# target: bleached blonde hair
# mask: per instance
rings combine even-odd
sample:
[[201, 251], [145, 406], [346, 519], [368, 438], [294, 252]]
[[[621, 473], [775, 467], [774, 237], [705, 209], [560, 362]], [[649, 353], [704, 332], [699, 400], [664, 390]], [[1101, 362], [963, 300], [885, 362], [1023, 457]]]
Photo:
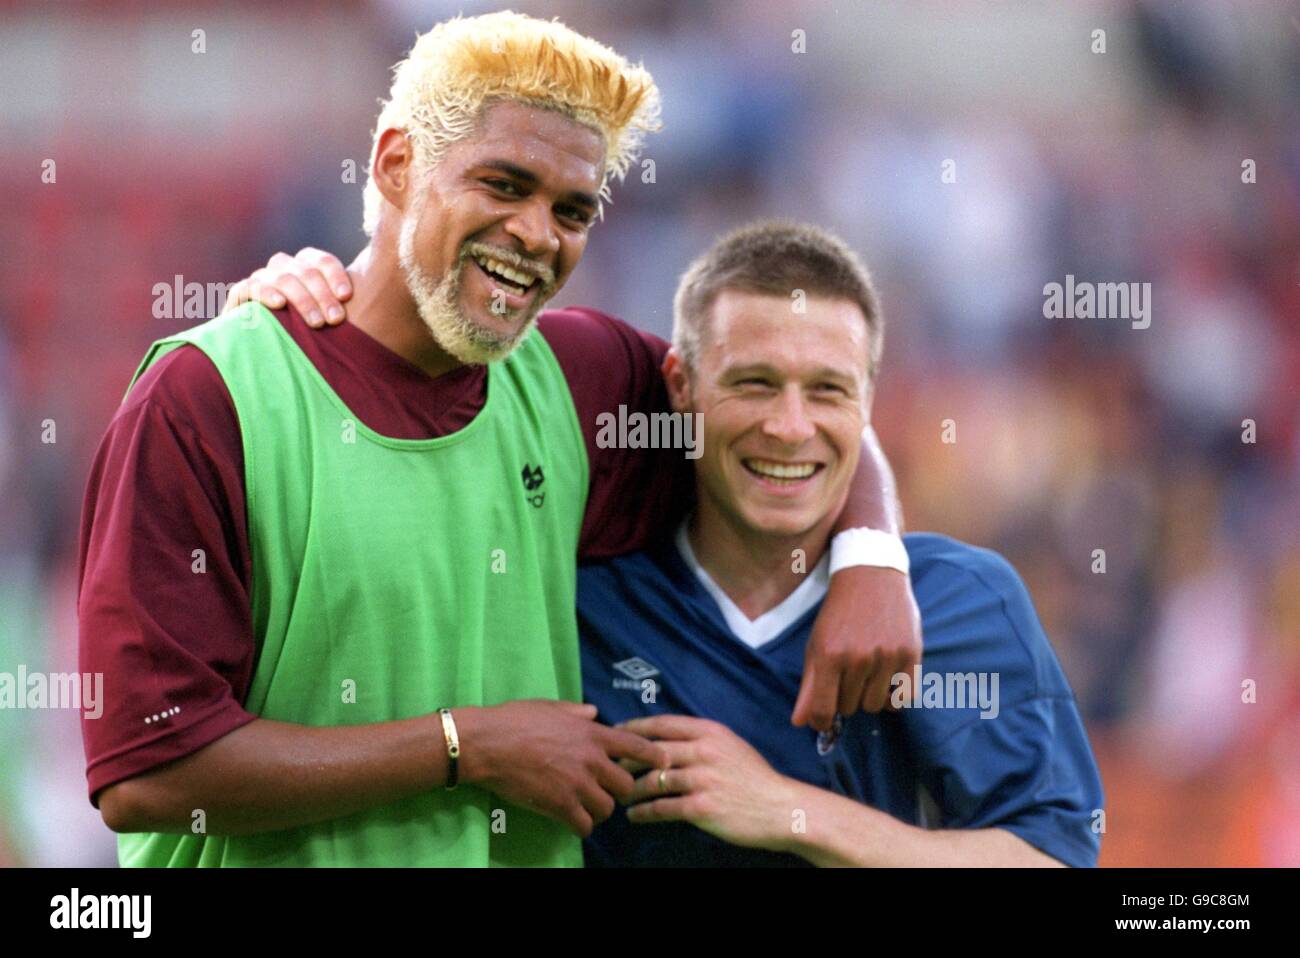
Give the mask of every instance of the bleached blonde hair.
[[[651, 75], [640, 65], [634, 65], [608, 47], [563, 25], [558, 20], [546, 21], [507, 10], [469, 18], [457, 17], [439, 24], [418, 38], [406, 59], [395, 65], [393, 86], [378, 118], [370, 159], [372, 172], [380, 134], [387, 128], [402, 128], [414, 144], [417, 172], [428, 173], [452, 143], [471, 135], [488, 101], [513, 100], [557, 111], [602, 133], [606, 151], [600, 198], [608, 201], [610, 177], [623, 178], [641, 150], [646, 133], [659, 129], [660, 95]], [[371, 173], [364, 192], [364, 230], [373, 236], [383, 199]]]

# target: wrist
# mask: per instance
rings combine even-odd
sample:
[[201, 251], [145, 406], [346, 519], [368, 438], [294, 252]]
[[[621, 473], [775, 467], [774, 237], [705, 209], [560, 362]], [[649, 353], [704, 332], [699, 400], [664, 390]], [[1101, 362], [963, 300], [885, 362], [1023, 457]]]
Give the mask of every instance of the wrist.
[[[490, 751], [485, 744], [489, 737], [485, 733], [484, 713], [490, 710], [480, 707], [464, 706], [450, 708], [457, 730], [460, 749], [458, 761], [458, 780], [460, 784], [478, 785], [490, 777]], [[438, 742], [445, 756], [446, 748], [440, 720], [438, 726]]]
[[792, 841], [786, 850], [819, 867], [887, 867], [921, 863], [925, 859], [915, 851], [915, 842], [929, 839], [933, 833], [897, 820], [885, 812], [836, 793], [801, 783], [805, 793], [800, 797], [808, 825], [803, 832], [791, 835]]
[[863, 527], [843, 530], [834, 536], [831, 543], [830, 574], [834, 574], [842, 569], [859, 566], [891, 569], [906, 575], [910, 574], [910, 559], [900, 536], [890, 532]]
[[765, 847], [771, 851], [800, 854], [807, 841], [807, 833], [817, 790], [803, 782], [781, 775], [779, 790], [771, 806], [778, 810], [778, 818], [773, 822], [771, 833]]

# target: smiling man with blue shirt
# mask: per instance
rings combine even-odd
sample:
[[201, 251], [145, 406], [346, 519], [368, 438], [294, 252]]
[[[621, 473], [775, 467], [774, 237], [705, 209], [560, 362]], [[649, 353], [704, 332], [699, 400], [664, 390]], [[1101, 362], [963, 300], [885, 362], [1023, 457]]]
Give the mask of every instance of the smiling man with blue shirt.
[[805, 647], [832, 570], [827, 542], [857, 461], [881, 350], [881, 316], [869, 275], [843, 242], [816, 228], [776, 223], [748, 227], [721, 239], [684, 274], [676, 296], [674, 340], [664, 368], [676, 411], [704, 414], [703, 456], [696, 462], [697, 509], [676, 534], [656, 548], [580, 569], [578, 588], [584, 698], [598, 706], [600, 720], [662, 741], [672, 767], [640, 770], [631, 804], [598, 827], [585, 846], [591, 865], [1095, 865], [1101, 841], [1094, 825], [1103, 800], [1099, 776], [1072, 694], [1020, 578], [1001, 556], [936, 534], [910, 534], [903, 539], [925, 637], [921, 674], [900, 681], [912, 691], [910, 706], [893, 713], [851, 715], [830, 735], [792, 726], [787, 720], [799, 691]]

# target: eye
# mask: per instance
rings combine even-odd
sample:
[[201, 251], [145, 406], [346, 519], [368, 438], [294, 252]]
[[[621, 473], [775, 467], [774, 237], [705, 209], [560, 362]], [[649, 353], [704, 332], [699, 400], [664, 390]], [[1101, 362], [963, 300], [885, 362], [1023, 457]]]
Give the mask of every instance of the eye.
[[747, 377], [736, 381], [735, 385], [739, 387], [771, 388], [772, 384], [770, 380], [762, 377]]
[[814, 390], [821, 393], [832, 393], [847, 396], [849, 392], [843, 386], [833, 382], [826, 381], [818, 383], [813, 386]]
[[581, 225], [589, 225], [592, 219], [592, 214], [584, 208], [575, 206], [562, 206], [557, 209], [558, 214], [562, 217], [570, 220]]
[[513, 196], [521, 196], [522, 192], [518, 188], [515, 183], [509, 180], [498, 178], [493, 178], [482, 180], [485, 184], [500, 192]]

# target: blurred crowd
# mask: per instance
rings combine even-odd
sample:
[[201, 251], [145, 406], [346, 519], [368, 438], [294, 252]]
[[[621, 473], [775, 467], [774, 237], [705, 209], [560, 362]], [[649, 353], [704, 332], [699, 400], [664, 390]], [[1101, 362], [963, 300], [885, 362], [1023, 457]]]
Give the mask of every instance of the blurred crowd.
[[[1035, 5], [639, 1], [619, 4], [518, 3], [516, 9], [558, 17], [647, 65], [663, 88], [665, 123], [595, 229], [584, 264], [556, 302], [591, 304], [667, 337], [676, 275], [718, 232], [760, 216], [787, 216], [832, 226], [864, 254], [881, 291], [888, 327], [873, 420], [898, 475], [908, 528], [939, 531], [1003, 552], [1023, 575], [1076, 693], [1101, 765], [1107, 797], [1103, 865], [1300, 865], [1300, 21], [1284, 5], [1123, 3], [1042, 11]], [[363, 244], [360, 195], [376, 101], [415, 33], [455, 10], [448, 4], [386, 2], [333, 5], [190, 4], [180, 13], [118, 15], [111, 4], [15, 4], [0, 10], [0, 104], [0, 669], [76, 670], [77, 523], [89, 459], [150, 340], [198, 320], [155, 317], [155, 283], [234, 281], [278, 250], [316, 244], [349, 259]], [[0, 863], [112, 863], [113, 841], [86, 800], [79, 730], [74, 713], [0, 713]], [[1044, 285], [1077, 280], [1152, 284], [1151, 323], [1044, 317]], [[193, 53], [193, 28], [205, 28], [206, 53]], [[57, 161], [57, 182], [42, 182], [44, 159]]]

